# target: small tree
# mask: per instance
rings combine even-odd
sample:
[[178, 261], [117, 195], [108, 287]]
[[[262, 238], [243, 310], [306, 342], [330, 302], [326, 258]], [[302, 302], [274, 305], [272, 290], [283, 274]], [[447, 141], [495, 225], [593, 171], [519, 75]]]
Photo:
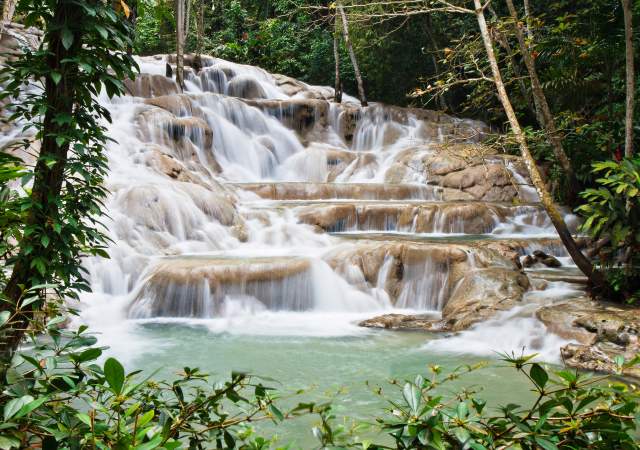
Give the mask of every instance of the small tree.
[[[55, 295], [60, 298], [75, 298], [79, 290], [89, 290], [79, 260], [86, 255], [106, 255], [104, 250], [105, 238], [101, 232], [98, 217], [106, 191], [102, 185], [107, 168], [104, 150], [108, 139], [103, 120], [110, 121], [109, 111], [98, 103], [97, 96], [104, 89], [109, 96], [119, 95], [125, 91], [121, 79], [134, 76], [135, 62], [125, 51], [132, 44], [130, 24], [122, 16], [128, 13], [128, 7], [122, 2], [116, 4], [117, 11], [111, 1], [97, 0], [82, 2], [71, 0], [24, 0], [18, 6], [26, 25], [44, 24], [44, 35], [38, 50], [24, 49], [23, 55], [1, 72], [0, 82], [6, 82], [6, 90], [0, 94], [0, 99], [14, 98], [12, 120], [26, 123], [25, 129], [32, 129], [40, 144], [35, 167], [24, 175], [23, 182], [33, 181], [29, 197], [15, 197], [8, 205], [20, 216], [20, 224], [15, 231], [14, 241], [19, 243], [6, 254], [6, 267], [13, 269], [1, 295], [0, 313], [12, 325], [3, 329], [0, 345], [0, 361], [5, 369], [36, 312], [44, 307], [47, 285], [56, 284]], [[36, 88], [26, 93], [21, 88], [28, 83], [36, 84]], [[26, 297], [23, 293], [36, 288], [38, 296]], [[31, 152], [31, 142], [27, 139], [20, 144]]]
[[355, 53], [349, 34], [348, 18], [341, 3], [337, 3], [336, 6], [337, 12], [340, 16], [342, 24], [343, 38], [351, 60], [357, 84], [359, 96], [362, 106], [367, 106], [368, 104], [365, 93], [363, 81], [360, 71]]

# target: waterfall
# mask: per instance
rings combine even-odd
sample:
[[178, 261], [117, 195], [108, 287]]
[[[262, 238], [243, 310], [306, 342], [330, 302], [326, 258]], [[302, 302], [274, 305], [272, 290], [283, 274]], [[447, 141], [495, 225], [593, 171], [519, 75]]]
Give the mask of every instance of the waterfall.
[[481, 172], [448, 181], [467, 165], [447, 156], [457, 145], [475, 145], [485, 126], [477, 122], [460, 120], [436, 112], [396, 108], [376, 104], [363, 108], [349, 95], [341, 105], [332, 102], [332, 89], [310, 85], [256, 68], [207, 57], [200, 73], [188, 71], [186, 91], [180, 94], [174, 81], [163, 76], [166, 57], [137, 58], [143, 73], [135, 82], [127, 82], [132, 95], [112, 100], [100, 99], [114, 117], [108, 131], [115, 141], [108, 146], [109, 167], [106, 232], [112, 240], [109, 261], [91, 257], [84, 260], [94, 293], [83, 297], [84, 317], [98, 317], [108, 301], [96, 302], [96, 298], [112, 299], [113, 320], [225, 320], [281, 314], [330, 316], [398, 311], [442, 311], [462, 274], [480, 267], [512, 265], [496, 252], [489, 257], [463, 241], [447, 242], [456, 236], [490, 239], [518, 236], [555, 236], [548, 218], [539, 205], [522, 203], [531, 199], [487, 201], [483, 198], [514, 180], [521, 189], [530, 186], [511, 161], [500, 166], [512, 173], [509, 181], [483, 190], [467, 182]]

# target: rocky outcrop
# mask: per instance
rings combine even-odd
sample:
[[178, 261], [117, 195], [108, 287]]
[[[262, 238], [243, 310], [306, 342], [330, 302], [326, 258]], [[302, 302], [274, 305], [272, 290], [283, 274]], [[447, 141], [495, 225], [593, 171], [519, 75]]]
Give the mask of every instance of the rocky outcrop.
[[338, 199], [385, 200], [400, 200], [404, 199], [427, 200], [438, 198], [437, 190], [430, 186], [418, 185], [404, 185], [365, 183], [318, 183], [296, 182], [279, 182], [277, 183], [238, 183], [234, 185], [243, 190], [252, 192], [265, 199], [276, 200], [305, 200]]
[[445, 331], [443, 322], [437, 316], [431, 315], [415, 315], [393, 314], [386, 314], [359, 322], [361, 327], [376, 328], [392, 330], [413, 331], [435, 331], [433, 332]]
[[300, 311], [313, 308], [314, 296], [310, 275], [310, 261], [302, 258], [243, 258], [239, 259], [202, 257], [168, 259], [160, 262], [152, 269], [139, 293], [129, 307], [128, 316], [137, 318], [150, 317], [212, 317], [222, 315], [227, 297], [232, 296], [248, 307], [275, 310], [293, 310]]
[[442, 145], [429, 145], [410, 148], [400, 153], [385, 175], [385, 181], [393, 183], [401, 183], [419, 179], [426, 183], [443, 187], [445, 200], [461, 200], [466, 199], [501, 202], [526, 201], [535, 201], [524, 165], [518, 157], [496, 153], [493, 149], [477, 144], [446, 144]]
[[175, 81], [162, 75], [152, 74], [140, 74], [133, 80], [125, 78], [124, 83], [126, 91], [129, 95], [137, 97], [148, 98], [172, 95], [180, 92], [179, 88]]
[[[627, 361], [636, 356], [640, 351], [639, 337], [640, 333], [640, 308], [628, 307], [602, 302], [597, 302], [585, 297], [573, 299], [542, 308], [537, 312], [537, 316], [547, 327], [550, 331], [564, 337], [578, 342], [561, 348], [561, 354], [566, 365], [586, 370], [614, 373], [617, 367], [615, 360], [616, 356], [623, 356]], [[640, 379], [640, 368], [631, 368], [624, 371], [625, 375], [629, 375]]]
[[500, 312], [510, 309], [515, 306], [521, 301], [524, 294], [529, 288], [529, 280], [525, 274], [511, 268], [504, 268], [492, 267], [485, 269], [478, 269], [467, 272], [444, 307], [442, 314], [443, 328], [452, 331], [460, 331], [466, 329], [479, 322], [485, 321]]
[[[451, 233], [482, 234], [491, 233], [497, 227], [507, 221], [527, 213], [531, 215], [531, 223], [543, 226], [549, 221], [542, 207], [533, 206], [523, 207], [494, 204], [483, 202], [423, 203], [388, 202], [371, 202], [337, 203], [333, 204], [325, 202], [296, 208], [295, 212], [301, 221], [327, 231], [351, 231], [355, 230], [398, 231], [425, 233]], [[551, 265], [552, 257], [547, 257], [544, 261]]]

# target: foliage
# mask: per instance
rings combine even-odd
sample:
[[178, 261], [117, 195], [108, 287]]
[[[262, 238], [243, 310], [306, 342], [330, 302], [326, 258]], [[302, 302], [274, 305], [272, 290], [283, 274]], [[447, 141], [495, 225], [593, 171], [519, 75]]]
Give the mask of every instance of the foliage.
[[576, 210], [586, 218], [581, 230], [589, 233], [594, 239], [602, 239], [603, 244], [599, 253], [600, 263], [607, 268], [614, 288], [628, 300], [637, 299], [640, 285], [640, 157], [632, 160], [625, 159], [620, 162], [612, 161], [593, 163], [593, 173], [600, 177], [595, 180], [599, 187], [585, 190], [581, 195], [587, 202]]
[[[15, 253], [18, 239], [21, 233], [20, 231], [23, 226], [21, 211], [16, 206], [19, 201], [20, 195], [15, 186], [26, 174], [25, 169], [21, 160], [7, 153], [2, 152], [0, 155], [0, 261], [4, 261], [11, 255]], [[8, 273], [4, 270], [0, 270], [0, 287], [4, 286], [7, 280]]]
[[[638, 445], [636, 437], [640, 410], [640, 395], [635, 387], [603, 377], [596, 377], [569, 370], [550, 371], [533, 360], [535, 355], [524, 356], [503, 355], [503, 360], [520, 374], [528, 379], [536, 396], [531, 406], [525, 407], [513, 403], [501, 407], [493, 413], [473, 389], [464, 389], [449, 398], [442, 395], [443, 385], [478, 367], [463, 367], [445, 375], [439, 366], [431, 366], [429, 377], [419, 376], [403, 384], [393, 382], [400, 391], [400, 400], [389, 396], [379, 389], [379, 394], [387, 399], [389, 406], [385, 415], [377, 418], [378, 425], [390, 437], [393, 444], [377, 444], [352, 437], [347, 433], [332, 434], [331, 426], [322, 428], [322, 440], [329, 443], [328, 448], [365, 448], [370, 450], [395, 449], [439, 449], [541, 449], [545, 450], [570, 449], [637, 449]], [[635, 360], [626, 363], [620, 358], [617, 362], [620, 370], [639, 361]]]
[[[89, 289], [77, 260], [84, 255], [106, 255], [103, 249], [105, 241], [98, 220], [106, 191], [102, 184], [107, 169], [104, 148], [108, 141], [104, 121], [110, 121], [109, 111], [100, 105], [97, 98], [103, 91], [110, 97], [124, 92], [123, 78], [134, 76], [135, 61], [125, 51], [131, 43], [129, 23], [111, 7], [111, 2], [98, 1], [89, 3], [72, 0], [34, 2], [24, 0], [17, 6], [26, 25], [46, 23], [44, 37], [38, 49], [25, 48], [23, 55], [1, 71], [1, 78], [6, 84], [0, 98], [4, 100], [13, 99], [11, 121], [24, 124], [23, 135], [35, 137], [35, 141], [52, 140], [50, 133], [56, 128], [54, 148], [66, 150], [63, 155], [40, 151], [36, 166], [25, 166], [19, 173], [14, 169], [10, 176], [20, 175], [22, 184], [30, 195], [34, 181], [44, 187], [43, 171], [62, 170], [60, 196], [40, 198], [8, 192], [11, 188], [3, 178], [3, 217], [12, 218], [11, 241], [20, 243], [4, 250], [6, 269], [21, 263], [33, 270], [26, 287], [46, 283], [56, 283], [59, 295], [74, 297], [77, 291]], [[51, 90], [62, 85], [71, 86], [73, 108], [71, 114], [51, 104]], [[3, 173], [9, 167], [6, 153], [33, 154], [32, 138], [26, 137], [19, 144], [19, 148], [3, 149]], [[59, 37], [69, 57], [61, 61], [52, 61], [51, 41]], [[63, 18], [62, 24], [55, 22], [56, 11], [65, 7], [72, 8], [75, 16]]]
[[8, 382], [0, 401], [4, 406], [3, 424], [0, 430], [0, 448], [70, 448], [135, 449], [139, 450], [187, 448], [234, 448], [255, 450], [270, 448], [274, 440], [259, 437], [253, 428], [255, 421], [268, 420], [276, 423], [313, 410], [313, 405], [298, 405], [285, 413], [276, 405], [277, 395], [258, 378], [239, 373], [232, 374], [229, 381], [213, 382], [210, 376], [194, 368], [187, 367], [171, 381], [157, 381], [136, 371], [127, 374], [120, 362], [113, 358], [99, 362], [103, 349], [96, 346], [96, 338], [88, 333], [85, 327], [72, 331], [58, 329], [61, 318], [50, 321], [46, 329], [48, 340], [41, 337], [33, 340], [33, 349], [17, 356], [7, 376]]

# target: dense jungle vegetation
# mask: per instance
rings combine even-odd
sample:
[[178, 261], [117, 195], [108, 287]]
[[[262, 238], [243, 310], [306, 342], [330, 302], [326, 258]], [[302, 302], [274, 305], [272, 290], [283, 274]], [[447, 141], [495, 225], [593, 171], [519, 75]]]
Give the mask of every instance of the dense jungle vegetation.
[[[123, 79], [135, 77], [137, 69], [133, 55], [176, 52], [176, 9], [186, 8], [185, 52], [211, 55], [261, 67], [318, 84], [335, 85], [334, 38], [337, 42], [344, 91], [353, 94], [364, 89], [369, 100], [437, 109], [490, 122], [496, 133], [490, 143], [522, 156], [560, 236], [600, 299], [632, 303], [638, 300], [640, 285], [640, 174], [638, 114], [632, 114], [640, 86], [633, 70], [640, 46], [631, 26], [640, 16], [640, 0], [537, 1], [435, 1], [404, 0], [339, 2], [190, 0], [185, 1], [23, 0], [17, 2], [3, 1], [3, 17], [44, 31], [39, 49], [26, 49], [0, 72], [1, 96], [12, 121], [33, 130], [39, 146], [32, 165], [5, 148], [0, 155], [0, 269], [1, 404], [0, 448], [85, 449], [226, 448], [259, 449], [288, 447], [274, 438], [260, 436], [253, 423], [263, 421], [279, 423], [304, 415], [316, 415], [317, 448], [410, 449], [637, 449], [640, 399], [635, 385], [616, 379], [546, 368], [530, 356], [505, 355], [501, 358], [530, 383], [536, 399], [532, 405], [510, 404], [494, 411], [471, 389], [444, 396], [441, 386], [478, 367], [466, 367], [449, 374], [434, 365], [425, 373], [376, 392], [389, 402], [386, 410], [372, 413], [374, 423], [346, 425], [335, 417], [330, 405], [304, 402], [287, 408], [267, 381], [239, 373], [220, 383], [195, 368], [185, 368], [178, 379], [160, 382], [137, 371], [127, 373], [119, 361], [101, 358], [104, 350], [85, 327], [72, 331], [63, 326], [79, 292], [89, 289], [80, 259], [88, 255], [105, 255], [106, 239], [99, 227], [106, 192], [103, 183], [108, 170], [105, 147], [109, 139], [103, 124], [111, 115], [97, 100], [100, 93], [113, 97], [124, 93]], [[594, 241], [593, 260], [582, 255], [555, 208], [553, 199], [570, 204], [585, 217], [583, 229]], [[346, 13], [355, 58], [350, 55], [336, 23], [339, 9]], [[639, 362], [615, 360], [620, 371]], [[358, 60], [363, 86], [358, 86], [354, 58]], [[39, 89], [24, 89], [34, 79]], [[30, 140], [18, 144], [31, 150]]]

